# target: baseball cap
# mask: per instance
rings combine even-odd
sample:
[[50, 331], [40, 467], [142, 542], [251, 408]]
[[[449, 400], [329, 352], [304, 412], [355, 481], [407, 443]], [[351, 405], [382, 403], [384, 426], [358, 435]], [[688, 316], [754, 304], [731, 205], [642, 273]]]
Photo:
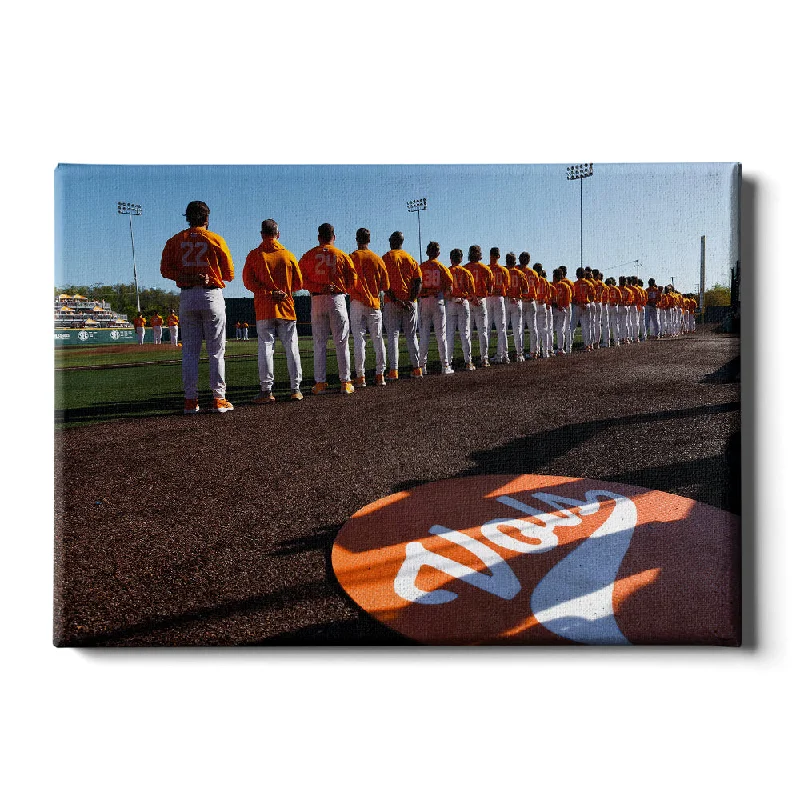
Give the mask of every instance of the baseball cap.
[[192, 216], [196, 217], [210, 214], [210, 210], [207, 204], [202, 201], [191, 201], [187, 206], [184, 216], [188, 217]]

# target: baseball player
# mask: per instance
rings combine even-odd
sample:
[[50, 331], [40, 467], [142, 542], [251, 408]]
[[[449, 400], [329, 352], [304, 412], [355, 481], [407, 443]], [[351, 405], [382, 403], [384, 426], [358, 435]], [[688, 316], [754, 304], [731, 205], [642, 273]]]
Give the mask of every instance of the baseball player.
[[465, 367], [469, 371], [475, 370], [475, 366], [472, 361], [471, 344], [470, 298], [474, 297], [475, 289], [474, 280], [470, 272], [461, 265], [463, 254], [460, 249], [454, 249], [450, 251], [452, 285], [449, 291], [445, 292], [447, 350], [450, 366], [453, 367], [455, 338], [455, 331], [459, 330]]
[[621, 294], [614, 278], [610, 276], [605, 282], [605, 287], [604, 291], [608, 310], [609, 340], [609, 346], [613, 334], [614, 346], [619, 347], [621, 338], [620, 327], [619, 308], [621, 301]]
[[620, 276], [619, 281], [619, 287], [621, 295], [621, 302], [618, 308], [621, 315], [620, 322], [620, 327], [624, 344], [631, 344], [633, 340], [633, 322], [632, 317], [633, 295], [632, 289], [628, 284], [629, 279], [625, 276]]
[[419, 337], [420, 357], [423, 374], [427, 374], [428, 347], [432, 325], [436, 336], [442, 374], [448, 375], [454, 372], [450, 364], [451, 351], [448, 352], [446, 334], [446, 314], [444, 294], [451, 289], [453, 280], [448, 268], [437, 259], [440, 254], [440, 243], [431, 241], [427, 246], [426, 253], [428, 260], [419, 265], [422, 276], [422, 286], [418, 302], [419, 306]]
[[648, 286], [646, 292], [645, 319], [645, 326], [650, 335], [655, 338], [660, 338], [660, 329], [657, 310], [659, 300], [661, 293], [656, 283], [655, 279], [651, 277], [648, 281]]
[[498, 247], [491, 247], [490, 252], [490, 264], [488, 265], [493, 277], [493, 287], [487, 299], [487, 334], [490, 338], [493, 324], [497, 332], [497, 347], [493, 362], [506, 364], [511, 362], [508, 353], [507, 319], [506, 298], [510, 278], [508, 270], [499, 263], [500, 251]]
[[597, 330], [598, 316], [595, 298], [596, 290], [596, 285], [591, 267], [585, 266], [583, 276], [591, 288], [589, 299], [586, 306], [586, 310], [589, 318], [588, 330], [586, 325], [582, 325], [582, 335], [584, 339], [584, 346], [589, 345], [586, 349], [593, 350], [595, 345], [595, 337]]
[[225, 399], [225, 376], [226, 312], [222, 291], [224, 284], [234, 279], [234, 264], [225, 240], [220, 235], [208, 231], [209, 208], [203, 201], [193, 201], [188, 204], [185, 214], [189, 228], [177, 234], [167, 241], [162, 253], [161, 276], [175, 281], [181, 289], [179, 310], [183, 328], [182, 375], [185, 399], [184, 414], [199, 413], [198, 388], [199, 360], [203, 338], [205, 337], [210, 371], [210, 385], [213, 396], [211, 411], [222, 414], [233, 409], [233, 405]]
[[592, 269], [591, 274], [591, 279], [594, 289], [594, 324], [593, 345], [595, 349], [599, 348], [602, 340], [604, 304], [603, 303], [603, 286], [602, 275], [598, 269]]
[[689, 295], [689, 306], [688, 310], [689, 314], [689, 332], [696, 332], [696, 311], [698, 306], [697, 301], [694, 295]]
[[506, 265], [509, 275], [509, 284], [506, 299], [507, 309], [515, 348], [516, 360], [519, 363], [525, 362], [524, 333], [523, 298], [529, 289], [528, 281], [523, 272], [517, 265], [515, 253], [507, 253], [506, 258]]
[[166, 322], [170, 333], [170, 339], [171, 345], [177, 347], [178, 345], [178, 332], [179, 318], [174, 309], [170, 309], [170, 313], [167, 318]]
[[585, 276], [584, 269], [579, 267], [576, 271], [576, 280], [574, 284], [574, 291], [572, 305], [572, 319], [571, 324], [572, 336], [574, 340], [574, 333], [578, 326], [581, 326], [583, 342], [583, 350], [587, 351], [591, 350], [591, 317], [588, 307], [593, 295], [593, 288]]
[[553, 325], [552, 306], [554, 289], [552, 285], [547, 279], [546, 272], [541, 263], [537, 262], [534, 267], [538, 274], [539, 280], [537, 291], [537, 327], [539, 331], [540, 353], [543, 358], [549, 358], [553, 350]]
[[471, 301], [471, 315], [478, 333], [478, 339], [481, 363], [485, 367], [491, 366], [488, 355], [488, 343], [489, 339], [487, 297], [491, 292], [493, 284], [493, 277], [492, 270], [486, 265], [481, 263], [482, 253], [480, 246], [474, 245], [469, 248], [468, 255], [469, 261], [465, 266], [474, 279], [475, 293]]
[[296, 257], [279, 242], [279, 230], [277, 222], [270, 218], [261, 222], [261, 245], [250, 252], [246, 259], [242, 277], [245, 287], [253, 293], [258, 341], [258, 365], [260, 393], [251, 401], [256, 404], [267, 404], [276, 402], [272, 390], [274, 383], [274, 352], [276, 336], [282, 341], [285, 350], [291, 391], [290, 400], [297, 401], [304, 399], [300, 389], [302, 378], [302, 369], [299, 350], [293, 294], [303, 288], [302, 277]]
[[394, 231], [389, 238], [390, 250], [382, 257], [389, 276], [390, 289], [385, 293], [384, 316], [384, 324], [387, 335], [387, 346], [389, 365], [388, 380], [395, 380], [399, 379], [399, 340], [401, 329], [405, 337], [412, 367], [411, 378], [422, 378], [423, 374], [418, 339], [418, 306], [417, 299], [422, 287], [422, 276], [419, 265], [413, 257], [402, 248], [404, 237], [401, 231]]
[[531, 359], [538, 357], [539, 347], [539, 337], [536, 319], [537, 307], [536, 295], [538, 284], [538, 274], [530, 266], [531, 255], [524, 250], [519, 257], [520, 268], [526, 280], [528, 288], [523, 294], [522, 301], [523, 321], [529, 332], [529, 348], [528, 352]]
[[637, 325], [637, 342], [646, 341], [647, 335], [645, 320], [646, 292], [643, 287], [643, 283], [638, 276], [634, 276], [633, 281], [634, 299], [634, 303]]
[[553, 272], [553, 282], [555, 289], [555, 299], [552, 305], [552, 310], [554, 333], [554, 344], [557, 348], [558, 355], [566, 355], [570, 344], [569, 334], [571, 319], [572, 287], [565, 279], [566, 273], [566, 267], [560, 266]]
[[235, 334], [236, 340], [241, 340], [241, 324], [238, 320], [236, 323], [235, 330]]
[[241, 323], [242, 339], [246, 341], [249, 340], [249, 323], [245, 321]]
[[152, 327], [154, 343], [157, 344], [162, 344], [163, 325], [164, 321], [162, 316], [156, 311], [151, 317], [149, 321], [150, 326]]
[[606, 285], [603, 279], [603, 274], [599, 271], [596, 289], [596, 295], [599, 306], [600, 326], [599, 334], [600, 338], [598, 345], [604, 348], [609, 348], [611, 340], [611, 326], [609, 304], [609, 299], [610, 287]]
[[375, 352], [376, 364], [375, 386], [385, 386], [386, 347], [383, 340], [382, 325], [381, 295], [389, 290], [390, 285], [386, 267], [382, 259], [368, 247], [371, 240], [370, 230], [362, 227], [356, 233], [357, 250], [350, 254], [357, 274], [357, 280], [350, 293], [350, 327], [353, 337], [355, 380], [355, 388], [366, 387], [365, 365], [366, 353], [366, 338], [369, 333]]
[[349, 342], [349, 325], [345, 296], [357, 279], [355, 268], [349, 255], [334, 247], [335, 235], [334, 227], [329, 223], [324, 223], [318, 227], [318, 245], [303, 255], [298, 264], [306, 287], [311, 294], [311, 314], [314, 345], [314, 375], [315, 383], [311, 394], [319, 395], [327, 390], [327, 338], [332, 334], [336, 351], [341, 394], [351, 394], [355, 391], [350, 378]]
[[137, 343], [140, 345], [144, 344], [146, 320], [139, 312], [133, 320], [133, 324], [137, 338]]

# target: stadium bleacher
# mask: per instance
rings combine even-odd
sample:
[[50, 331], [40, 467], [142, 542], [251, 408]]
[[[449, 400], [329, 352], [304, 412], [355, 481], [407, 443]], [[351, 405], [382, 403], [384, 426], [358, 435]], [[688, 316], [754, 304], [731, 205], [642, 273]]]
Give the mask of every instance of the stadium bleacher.
[[77, 294], [73, 295], [61, 294], [54, 299], [54, 329], [91, 328], [132, 328], [133, 326], [125, 314], [120, 314], [112, 310], [109, 303], [102, 300], [94, 300]]

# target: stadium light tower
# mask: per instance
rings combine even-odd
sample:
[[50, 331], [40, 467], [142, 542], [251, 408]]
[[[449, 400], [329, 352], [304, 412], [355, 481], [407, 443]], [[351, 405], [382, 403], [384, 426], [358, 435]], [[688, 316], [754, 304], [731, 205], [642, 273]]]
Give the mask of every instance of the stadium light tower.
[[137, 311], [140, 315], [141, 311], [139, 297], [138, 282], [135, 259], [135, 248], [132, 221], [132, 217], [142, 215], [142, 205], [118, 201], [118, 214], [129, 215], [130, 233], [132, 247], [134, 280], [137, 306]]
[[593, 163], [585, 163], [567, 167], [567, 180], [580, 180], [580, 262], [579, 266], [583, 269], [583, 193], [582, 184], [584, 179], [593, 176]]
[[427, 201], [425, 197], [417, 200], [407, 201], [407, 208], [409, 212], [416, 212], [418, 217], [418, 229], [419, 251], [419, 258], [421, 264], [422, 262], [421, 239], [421, 234], [420, 211], [427, 210]]

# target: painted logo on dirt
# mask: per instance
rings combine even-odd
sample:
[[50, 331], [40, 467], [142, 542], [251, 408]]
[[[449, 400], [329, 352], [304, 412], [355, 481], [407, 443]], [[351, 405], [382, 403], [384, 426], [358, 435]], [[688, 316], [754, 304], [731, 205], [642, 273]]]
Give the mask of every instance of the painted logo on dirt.
[[385, 497], [359, 510], [342, 528], [332, 548], [332, 564], [340, 584], [359, 606], [393, 629], [419, 642], [446, 644], [737, 644], [739, 640], [739, 517], [687, 498], [633, 486], [565, 477], [533, 475], [493, 475], [436, 482]]

